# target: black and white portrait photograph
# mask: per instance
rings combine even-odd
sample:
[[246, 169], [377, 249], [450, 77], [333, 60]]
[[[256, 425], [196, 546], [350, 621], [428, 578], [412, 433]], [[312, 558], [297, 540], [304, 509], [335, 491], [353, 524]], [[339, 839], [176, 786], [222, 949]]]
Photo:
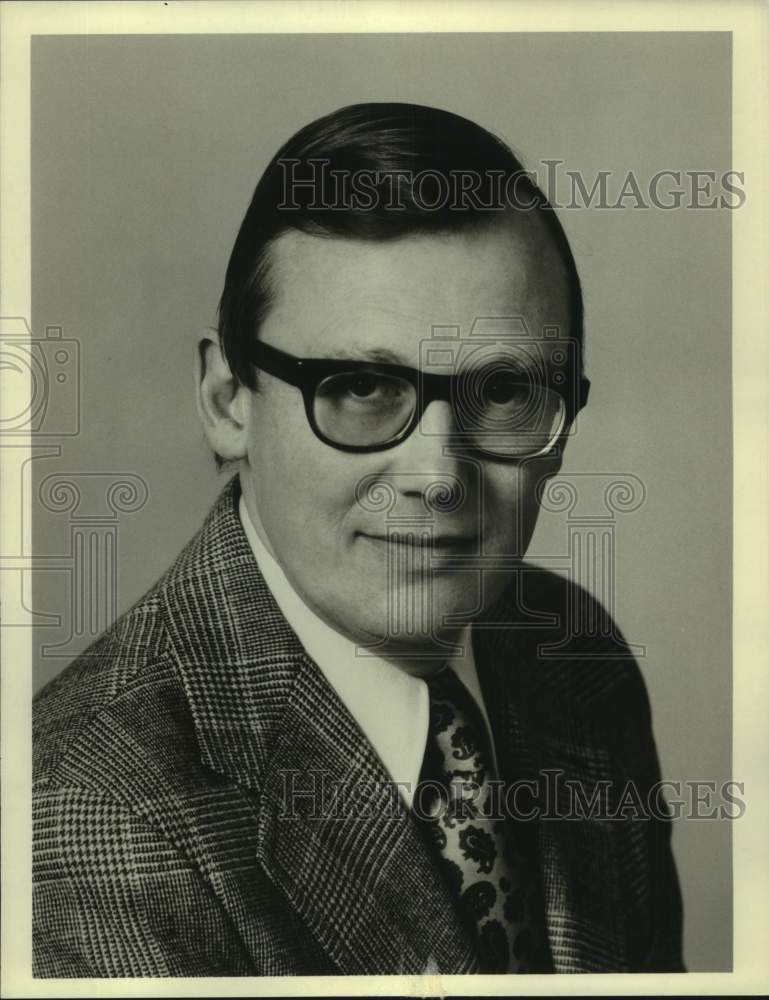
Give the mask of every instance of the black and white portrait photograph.
[[166, 981], [186, 995], [469, 995], [765, 992], [767, 915], [767, 584], [766, 97], [754, 77], [768, 20], [760, 4], [658, 8], [515, 4], [8, 4], [3, 139], [2, 459], [3, 463], [4, 996], [152, 996]]

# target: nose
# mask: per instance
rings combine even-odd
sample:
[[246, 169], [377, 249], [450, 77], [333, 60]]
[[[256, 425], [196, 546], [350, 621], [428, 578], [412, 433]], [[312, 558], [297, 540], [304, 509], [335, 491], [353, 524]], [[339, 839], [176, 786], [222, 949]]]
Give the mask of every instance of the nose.
[[433, 400], [426, 407], [417, 426], [400, 448], [396, 449], [405, 459], [413, 465], [413, 471], [418, 471], [450, 467], [457, 461], [446, 446], [455, 443], [457, 430], [454, 416], [450, 404], [442, 400]]
[[429, 438], [442, 438], [442, 443], [447, 443], [450, 438], [456, 431], [455, 419], [450, 403], [444, 400], [432, 400], [426, 407], [414, 434]]
[[455, 450], [446, 447], [456, 441], [456, 425], [450, 404], [442, 400], [433, 400], [427, 406], [418, 425], [409, 437], [392, 451], [390, 471], [396, 474], [396, 480], [399, 485], [398, 492], [405, 497], [419, 496], [431, 508], [446, 510], [458, 509], [467, 494], [467, 462], [462, 460]]

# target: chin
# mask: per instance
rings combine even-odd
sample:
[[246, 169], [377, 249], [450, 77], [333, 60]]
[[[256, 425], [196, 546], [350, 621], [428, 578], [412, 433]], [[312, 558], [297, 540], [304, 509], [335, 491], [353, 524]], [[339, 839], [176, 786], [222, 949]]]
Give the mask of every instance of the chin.
[[[475, 605], [469, 605], [466, 599], [461, 602], [455, 600], [434, 602], [432, 608], [424, 606], [422, 600], [417, 598], [414, 587], [405, 592], [401, 591], [389, 600], [384, 596], [353, 623], [348, 619], [345, 631], [358, 645], [390, 650], [396, 653], [412, 654], [427, 653], [445, 648], [446, 644], [452, 644], [463, 625], [446, 625], [446, 617], [474, 612]], [[375, 607], [378, 613], [370, 614]]]

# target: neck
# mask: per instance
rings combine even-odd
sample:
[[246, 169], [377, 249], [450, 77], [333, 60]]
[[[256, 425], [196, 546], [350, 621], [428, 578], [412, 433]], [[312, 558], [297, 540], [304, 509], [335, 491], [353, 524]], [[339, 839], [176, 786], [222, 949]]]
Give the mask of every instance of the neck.
[[360, 649], [368, 651], [410, 675], [422, 678], [433, 676], [441, 670], [449, 660], [469, 656], [470, 626], [463, 626], [416, 644], [405, 645], [396, 641], [360, 643]]

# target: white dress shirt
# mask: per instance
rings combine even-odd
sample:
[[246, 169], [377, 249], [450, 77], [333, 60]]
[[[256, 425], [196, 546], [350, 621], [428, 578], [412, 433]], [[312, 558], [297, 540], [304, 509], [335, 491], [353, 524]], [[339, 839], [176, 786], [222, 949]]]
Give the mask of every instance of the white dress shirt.
[[[393, 780], [398, 783], [404, 801], [410, 809], [424, 758], [429, 720], [429, 699], [426, 681], [405, 672], [395, 664], [375, 656], [358, 654], [355, 644], [328, 625], [308, 607], [292, 586], [280, 565], [266, 548], [254, 526], [241, 496], [239, 504], [239, 515], [259, 568], [279, 608], [305, 649], [351, 714], [374, 749]], [[465, 654], [452, 656], [449, 662], [480, 708], [490, 737], [489, 721], [481, 691], [473, 654], [469, 625], [459, 638]]]

